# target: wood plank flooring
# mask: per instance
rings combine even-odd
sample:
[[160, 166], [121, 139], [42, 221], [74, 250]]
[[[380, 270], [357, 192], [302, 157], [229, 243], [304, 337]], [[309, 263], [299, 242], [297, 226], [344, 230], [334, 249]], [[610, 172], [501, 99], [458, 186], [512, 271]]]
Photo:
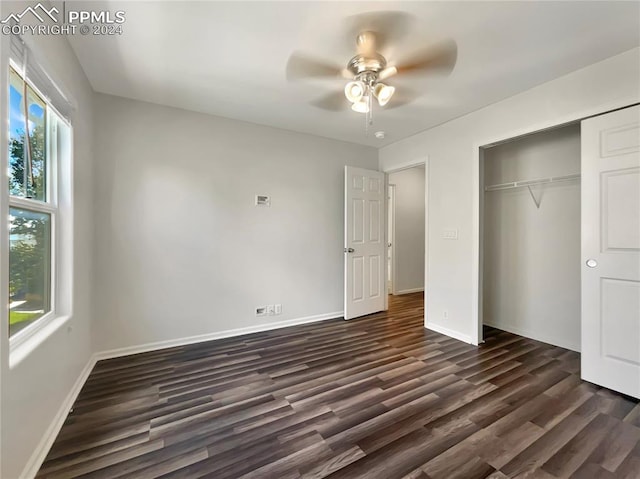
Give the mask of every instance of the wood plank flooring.
[[351, 321], [335, 320], [102, 361], [96, 365], [40, 471], [39, 478], [275, 478], [473, 479], [480, 478], [640, 478], [640, 407], [636, 401], [585, 382], [579, 379], [579, 354], [489, 328], [485, 344], [477, 348], [424, 329], [421, 293], [392, 298], [390, 311]]

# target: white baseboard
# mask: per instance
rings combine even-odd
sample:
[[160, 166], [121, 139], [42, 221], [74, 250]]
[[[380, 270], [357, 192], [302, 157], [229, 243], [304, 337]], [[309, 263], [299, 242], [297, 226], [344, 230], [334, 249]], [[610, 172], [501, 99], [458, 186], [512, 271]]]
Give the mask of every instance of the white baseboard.
[[185, 345], [238, 336], [288, 327], [316, 322], [343, 317], [343, 311], [338, 312], [328, 313], [300, 318], [268, 323], [241, 328], [176, 339], [155, 342], [104, 351], [97, 353], [97, 360], [109, 359], [134, 354]]
[[488, 326], [514, 334], [552, 345], [571, 350], [576, 352], [580, 352], [580, 344], [578, 344], [566, 341], [550, 336], [536, 332], [510, 324], [500, 324], [484, 321], [484, 325]]
[[425, 327], [430, 330], [450, 337], [466, 343], [473, 344], [472, 340], [471, 340], [470, 336], [462, 334], [457, 331], [441, 326], [430, 323], [425, 322]]
[[55, 416], [42, 438], [29, 459], [20, 477], [23, 479], [31, 479], [35, 477], [60, 431], [78, 395], [85, 383], [97, 360], [94, 353], [89, 359]]
[[420, 292], [424, 292], [424, 287], [419, 287], [421, 288], [416, 288], [400, 290], [395, 292], [394, 295], [400, 295], [413, 293]]
[[73, 386], [25, 467], [20, 477], [22, 479], [33, 479], [39, 470], [62, 427], [80, 391], [85, 383], [97, 361], [107, 359], [156, 350], [237, 336], [266, 331], [292, 326], [306, 324], [343, 317], [343, 311], [335, 312], [281, 321], [207, 334], [151, 343], [99, 352], [92, 355]]

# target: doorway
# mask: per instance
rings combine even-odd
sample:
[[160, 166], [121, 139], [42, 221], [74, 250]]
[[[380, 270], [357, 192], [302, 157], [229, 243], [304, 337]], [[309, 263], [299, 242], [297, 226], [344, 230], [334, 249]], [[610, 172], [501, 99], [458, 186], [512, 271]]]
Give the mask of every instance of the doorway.
[[[396, 296], [407, 294], [418, 294], [423, 305], [427, 266], [427, 227], [428, 165], [424, 160], [403, 167], [385, 171], [379, 171], [345, 166], [345, 199], [344, 230], [345, 234], [344, 293], [344, 319], [351, 319], [389, 309], [388, 280], [392, 280], [391, 291]], [[392, 209], [388, 209], [389, 202], [387, 198], [390, 177], [394, 181]]]
[[424, 292], [425, 284], [426, 180], [426, 166], [424, 162], [401, 169], [387, 172], [387, 266], [387, 277], [388, 293], [391, 297]]

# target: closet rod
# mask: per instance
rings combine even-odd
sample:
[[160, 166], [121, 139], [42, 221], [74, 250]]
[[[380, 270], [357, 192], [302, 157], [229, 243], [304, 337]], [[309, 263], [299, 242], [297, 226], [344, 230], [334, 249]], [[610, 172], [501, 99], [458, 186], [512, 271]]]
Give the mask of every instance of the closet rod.
[[581, 175], [579, 174], [572, 174], [574, 175], [569, 175], [553, 177], [531, 180], [526, 180], [500, 184], [493, 185], [485, 187], [485, 191], [493, 191], [510, 189], [517, 188], [528, 187], [543, 184], [570, 181], [580, 179]]

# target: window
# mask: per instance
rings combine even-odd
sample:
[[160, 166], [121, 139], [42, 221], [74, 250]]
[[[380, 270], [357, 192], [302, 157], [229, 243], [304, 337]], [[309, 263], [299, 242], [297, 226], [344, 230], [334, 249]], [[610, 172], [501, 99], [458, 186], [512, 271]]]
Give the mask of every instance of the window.
[[12, 65], [9, 71], [10, 80], [8, 96], [9, 118], [8, 151], [9, 203], [9, 338], [22, 337], [37, 324], [55, 316], [56, 240], [56, 233], [59, 220], [58, 199], [57, 193], [59, 164], [58, 129], [64, 122], [31, 82]]

